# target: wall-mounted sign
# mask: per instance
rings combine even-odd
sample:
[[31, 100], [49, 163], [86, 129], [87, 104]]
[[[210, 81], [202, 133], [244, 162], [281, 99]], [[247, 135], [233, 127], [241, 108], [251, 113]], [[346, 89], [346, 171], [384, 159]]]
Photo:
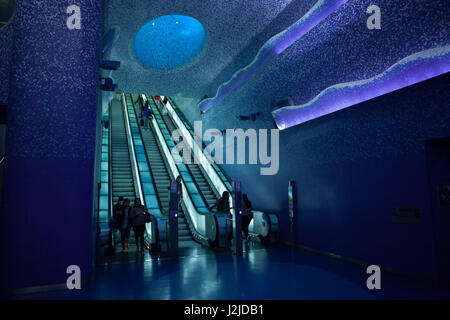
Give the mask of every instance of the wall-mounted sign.
[[439, 195], [439, 202], [441, 207], [450, 207], [450, 184], [440, 184], [438, 189]]
[[392, 221], [398, 223], [420, 223], [421, 221], [420, 213], [420, 209], [416, 207], [395, 207], [393, 208], [392, 209]]
[[15, 5], [16, 1], [14, 0], [1, 0], [0, 3], [0, 29], [1, 29], [5, 26], [10, 23], [14, 15], [15, 11]]

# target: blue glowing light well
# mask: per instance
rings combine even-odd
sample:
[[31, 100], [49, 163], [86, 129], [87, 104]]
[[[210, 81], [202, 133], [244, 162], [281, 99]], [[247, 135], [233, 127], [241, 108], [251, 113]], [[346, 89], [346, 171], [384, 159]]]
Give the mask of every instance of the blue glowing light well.
[[133, 47], [135, 55], [139, 61], [147, 67], [164, 70], [169, 70], [184, 65], [189, 62], [201, 52], [206, 41], [206, 31], [202, 24], [194, 18], [181, 15], [165, 15], [157, 18], [148, 22], [139, 29], [134, 39]]

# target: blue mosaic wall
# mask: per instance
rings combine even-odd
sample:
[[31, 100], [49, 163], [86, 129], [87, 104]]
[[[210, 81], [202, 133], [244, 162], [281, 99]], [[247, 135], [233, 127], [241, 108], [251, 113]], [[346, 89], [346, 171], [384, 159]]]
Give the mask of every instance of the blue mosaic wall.
[[65, 283], [67, 278], [66, 269], [69, 265], [79, 265], [82, 270], [82, 281], [87, 280], [93, 273], [93, 198], [98, 100], [98, 67], [101, 8], [100, 1], [80, 0], [75, 3], [81, 8], [81, 30], [69, 30], [66, 25], [67, 7], [73, 3], [57, 1], [34, 2], [18, 1], [16, 20], [14, 25], [16, 34], [13, 50], [14, 59], [10, 81], [7, 129], [6, 156], [1, 224], [1, 236], [2, 286], [14, 288]]
[[[449, 136], [448, 89], [446, 76], [376, 99], [280, 132], [280, 170], [277, 176], [260, 176], [260, 166], [224, 165], [225, 170], [232, 178], [242, 180], [244, 188], [257, 208], [277, 212], [280, 216], [283, 239], [288, 239], [287, 193], [288, 179], [296, 180], [299, 192], [298, 197], [297, 243], [392, 268], [424, 276], [435, 275], [431, 215], [425, 165], [425, 139]], [[278, 101], [287, 95], [292, 96], [295, 104], [304, 104], [331, 85], [368, 78], [382, 72], [403, 58], [416, 52], [450, 44], [450, 21], [448, 17], [448, 4], [444, 1], [349, 1], [349, 2], [285, 51], [252, 78], [201, 117], [197, 106], [199, 99], [174, 98], [191, 121], [202, 118], [205, 131], [208, 127], [227, 128], [274, 128], [270, 113]], [[420, 208], [423, 219], [421, 224], [408, 226], [391, 223], [391, 208], [396, 206], [416, 206]], [[382, 30], [368, 30], [366, 25], [368, 5], [379, 5], [382, 12]], [[233, 62], [236, 67], [244, 67], [270, 34], [241, 55], [242, 61]], [[262, 115], [256, 122], [236, 120], [239, 115], [248, 115], [260, 111]], [[216, 88], [237, 70], [229, 68], [211, 88]], [[292, 23], [298, 18], [294, 10], [286, 13]], [[281, 31], [272, 25], [273, 33]]]
[[8, 105], [9, 84], [10, 70], [12, 56], [13, 43], [14, 33], [14, 29], [11, 23], [0, 30], [0, 84], [0, 104]]

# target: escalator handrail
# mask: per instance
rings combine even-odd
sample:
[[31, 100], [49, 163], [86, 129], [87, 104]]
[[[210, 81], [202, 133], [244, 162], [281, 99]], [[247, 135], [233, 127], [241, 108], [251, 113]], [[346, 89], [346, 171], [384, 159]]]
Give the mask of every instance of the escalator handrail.
[[[113, 222], [113, 208], [112, 183], [112, 100], [109, 104], [108, 117], [108, 199], [108, 204], [109, 220]], [[114, 244], [114, 231], [110, 222], [110, 233], [111, 235], [109, 240], [111, 248]]]
[[137, 159], [135, 151], [133, 139], [131, 131], [131, 127], [129, 122], [129, 118], [128, 111], [126, 103], [125, 95], [126, 94], [122, 93], [122, 106], [124, 114], [125, 129], [126, 131], [128, 146], [128, 150], [130, 157], [130, 164], [132, 168], [133, 178], [135, 185], [135, 194], [137, 189], [141, 203], [145, 205], [144, 203], [145, 199], [143, 198], [143, 194], [139, 168], [137, 163]]

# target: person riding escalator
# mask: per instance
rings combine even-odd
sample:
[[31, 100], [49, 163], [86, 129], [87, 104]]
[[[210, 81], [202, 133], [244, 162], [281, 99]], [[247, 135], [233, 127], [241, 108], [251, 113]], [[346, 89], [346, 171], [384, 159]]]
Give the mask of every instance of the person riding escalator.
[[131, 210], [130, 217], [131, 221], [131, 225], [133, 228], [137, 250], [138, 251], [144, 252], [144, 240], [145, 226], [147, 222], [150, 222], [150, 214], [146, 211], [145, 206], [141, 204], [141, 200], [136, 197], [133, 208]]
[[249, 241], [250, 237], [249, 236], [249, 227], [250, 223], [253, 218], [252, 207], [252, 205], [248, 198], [247, 194], [243, 194], [242, 197], [242, 230], [244, 233], [244, 239], [248, 241]]
[[215, 205], [214, 205], [209, 208], [212, 212], [213, 209], [217, 209], [217, 212], [226, 213], [230, 215], [230, 219], [231, 217], [230, 211], [229, 193], [228, 191], [224, 191], [221, 198], [217, 200]]

